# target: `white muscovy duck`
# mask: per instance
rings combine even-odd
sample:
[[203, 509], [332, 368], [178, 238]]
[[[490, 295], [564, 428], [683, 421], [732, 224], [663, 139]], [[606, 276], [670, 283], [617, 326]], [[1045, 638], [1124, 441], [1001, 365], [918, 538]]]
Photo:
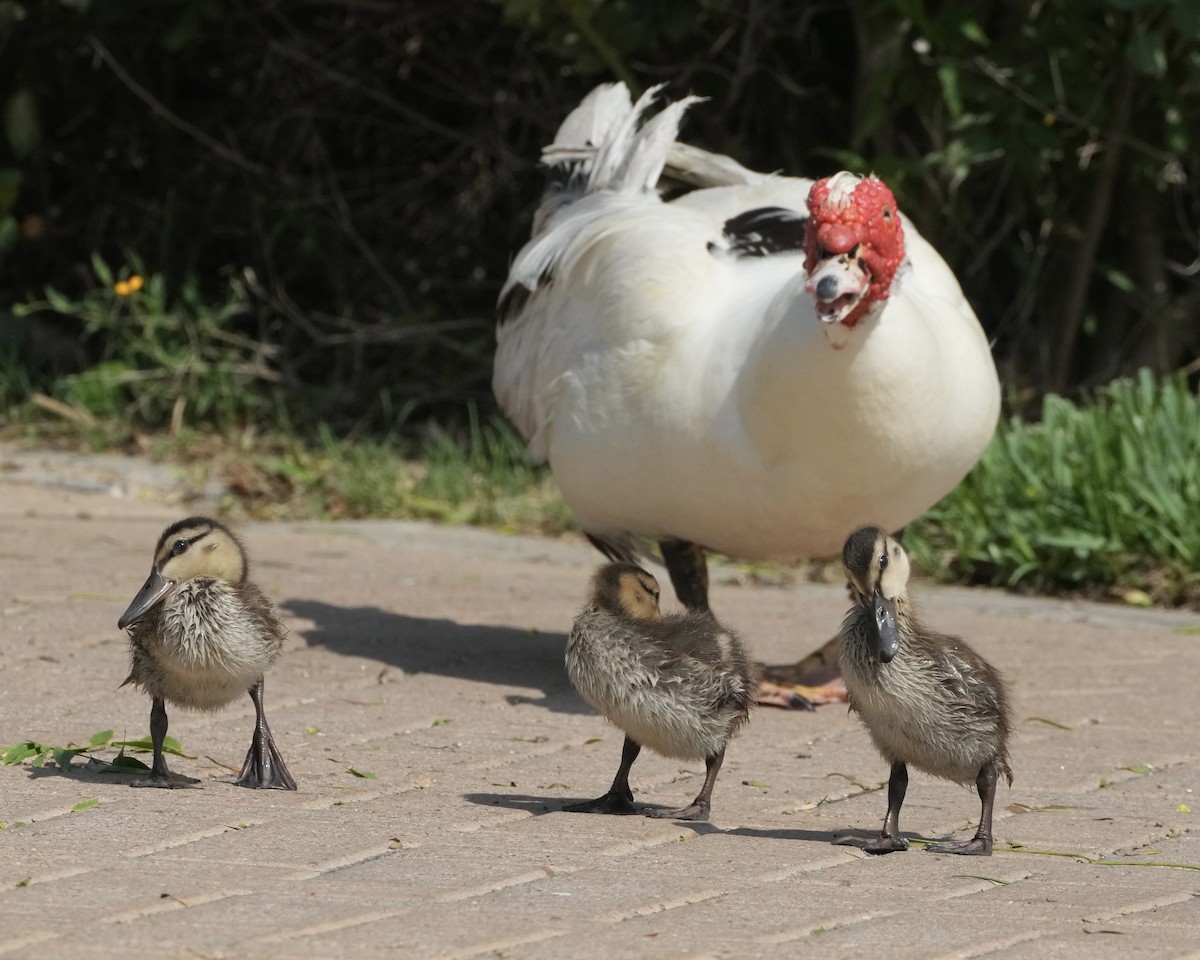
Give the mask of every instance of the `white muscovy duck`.
[[[657, 541], [677, 595], [688, 608], [709, 606], [705, 548], [746, 559], [789, 559], [835, 555], [849, 532], [866, 523], [899, 530], [952, 490], [981, 456], [993, 433], [999, 412], [999, 383], [987, 340], [949, 267], [900, 212], [883, 182], [843, 172], [821, 181], [753, 173], [732, 161], [674, 142], [683, 113], [698, 97], [674, 102], [643, 123], [658, 88], [633, 103], [623, 83], [595, 88], [566, 119], [542, 158], [555, 176], [535, 215], [533, 237], [515, 258], [500, 298], [493, 390], [535, 458], [548, 463], [583, 532], [612, 559], [634, 559], [648, 540]], [[829, 690], [770, 686], [760, 691], [760, 702], [805, 706], [832, 697]], [[671, 176], [703, 187], [664, 203], [656, 188], [668, 160]], [[836, 664], [836, 647], [815, 653], [818, 662]]]

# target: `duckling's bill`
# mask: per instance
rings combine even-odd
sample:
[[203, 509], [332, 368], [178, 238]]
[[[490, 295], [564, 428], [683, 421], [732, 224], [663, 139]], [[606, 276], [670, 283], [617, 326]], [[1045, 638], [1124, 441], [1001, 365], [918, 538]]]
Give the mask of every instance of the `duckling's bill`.
[[177, 585], [175, 581], [165, 579], [155, 567], [143, 586], [134, 598], [118, 622], [118, 629], [123, 629], [135, 623], [166, 598]]
[[884, 597], [881, 586], [877, 586], [870, 597], [864, 598], [863, 605], [872, 615], [870, 622], [873, 628], [873, 636], [876, 646], [876, 653], [880, 663], [888, 663], [895, 657], [900, 645], [900, 636], [896, 618], [895, 600]]

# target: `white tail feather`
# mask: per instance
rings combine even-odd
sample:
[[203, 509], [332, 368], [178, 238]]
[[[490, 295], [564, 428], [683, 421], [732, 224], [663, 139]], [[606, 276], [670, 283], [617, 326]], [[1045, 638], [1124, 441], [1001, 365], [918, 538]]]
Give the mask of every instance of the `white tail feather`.
[[590, 162], [598, 146], [610, 140], [613, 128], [627, 118], [632, 108], [632, 101], [628, 90], [623, 83], [612, 83], [595, 87], [565, 119], [558, 129], [552, 143], [543, 149], [542, 162], [550, 166], [565, 162]]
[[574, 186], [577, 195], [599, 191], [638, 192], [654, 189], [678, 132], [683, 113], [702, 98], [690, 96], [670, 104], [648, 122], [641, 122], [664, 85], [649, 88], [634, 104], [623, 82], [596, 87], [567, 118], [560, 127], [553, 143], [543, 150], [542, 161], [549, 166], [573, 165], [579, 176]]

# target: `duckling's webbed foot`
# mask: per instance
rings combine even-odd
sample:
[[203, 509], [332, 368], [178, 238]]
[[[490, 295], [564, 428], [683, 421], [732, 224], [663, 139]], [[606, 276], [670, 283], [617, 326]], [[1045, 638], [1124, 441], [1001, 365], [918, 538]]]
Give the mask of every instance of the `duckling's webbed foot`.
[[132, 781], [130, 785], [133, 787], [144, 788], [177, 789], [190, 788], [199, 783], [200, 780], [168, 772], [162, 774], [152, 773], [149, 777]]
[[575, 802], [562, 805], [562, 811], [569, 812], [588, 813], [618, 815], [631, 815], [639, 812], [637, 807], [631, 802], [632, 798], [611, 791], [593, 800]]
[[296, 784], [287, 768], [283, 758], [274, 741], [265, 717], [262, 700], [263, 682], [261, 676], [249, 692], [256, 709], [256, 724], [251, 744], [235, 785], [259, 789], [274, 789], [297, 790]]
[[642, 812], [648, 817], [700, 822], [709, 820], [710, 806], [708, 802], [702, 802], [698, 800], [685, 807], [676, 809], [660, 809], [656, 808], [646, 809]]
[[993, 841], [991, 829], [996, 782], [998, 777], [995, 762], [989, 762], [982, 767], [976, 779], [976, 785], [981, 801], [981, 821], [975, 837], [968, 841], [954, 842], [932, 845], [926, 848], [929, 852], [962, 855], [991, 856]]
[[609, 791], [604, 795], [593, 800], [565, 804], [562, 809], [566, 812], [593, 813], [619, 815], [635, 814], [639, 812], [632, 802], [633, 796], [628, 780], [629, 772], [641, 749], [641, 745], [626, 734], [623, 745], [620, 765]]
[[983, 837], [977, 836], [968, 841], [945, 843], [930, 845], [925, 848], [928, 852], [948, 854], [990, 856], [992, 852], [992, 841], [990, 837]]
[[691, 804], [682, 808], [665, 810], [659, 809], [648, 809], [643, 812], [649, 817], [690, 821], [707, 821], [710, 813], [712, 791], [724, 758], [725, 750], [723, 746], [718, 752], [706, 758], [706, 778], [700, 792]]
[[901, 836], [881, 836], [863, 844], [862, 849], [871, 854], [880, 855], [895, 852], [908, 851], [909, 843], [907, 839]]

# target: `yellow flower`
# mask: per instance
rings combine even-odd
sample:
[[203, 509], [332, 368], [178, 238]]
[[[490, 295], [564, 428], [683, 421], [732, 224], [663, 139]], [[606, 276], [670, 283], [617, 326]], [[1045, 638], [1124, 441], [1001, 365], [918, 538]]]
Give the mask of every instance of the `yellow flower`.
[[139, 275], [135, 274], [128, 279], [119, 281], [114, 284], [114, 292], [123, 297], [127, 297], [143, 288], [144, 282], [143, 278]]

